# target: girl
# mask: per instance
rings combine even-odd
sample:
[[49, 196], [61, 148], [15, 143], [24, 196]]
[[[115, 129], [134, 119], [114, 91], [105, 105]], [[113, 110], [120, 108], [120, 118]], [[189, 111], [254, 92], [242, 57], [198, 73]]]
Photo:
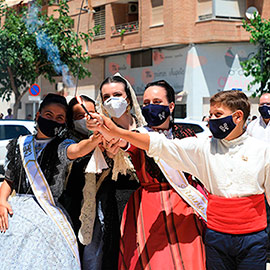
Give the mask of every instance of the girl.
[[[22, 269], [80, 269], [80, 264], [76, 239], [67, 218], [58, 204], [58, 199], [62, 193], [67, 166], [72, 160], [85, 155], [92, 151], [101, 140], [100, 136], [94, 135], [76, 144], [73, 140], [63, 138], [63, 130], [66, 124], [67, 103], [64, 97], [53, 94], [48, 94], [41, 104], [36, 116], [37, 126], [37, 132], [35, 136], [31, 135], [12, 140], [9, 144], [5, 167], [5, 179], [0, 189], [0, 230], [5, 233], [0, 234], [1, 264], [2, 269], [9, 269], [18, 267]], [[16, 192], [17, 196], [13, 197], [7, 202], [12, 190]]]
[[[64, 201], [64, 205], [71, 217], [76, 236], [79, 234], [79, 244], [81, 259], [83, 263], [83, 269], [101, 269], [103, 264], [117, 255], [119, 246], [119, 230], [118, 215], [113, 182], [107, 177], [108, 170], [103, 170], [103, 173], [87, 173], [86, 170], [90, 160], [97, 151], [102, 155], [97, 145], [95, 152], [92, 152], [85, 156], [74, 161], [68, 175], [67, 186], [63, 197]], [[67, 116], [67, 120], [69, 131], [69, 137], [78, 142], [89, 137], [92, 132], [86, 128], [86, 123], [85, 112], [75, 97], [69, 101]], [[92, 113], [95, 112], [95, 101], [84, 95], [79, 96], [87, 110]], [[104, 153], [104, 157], [99, 155], [99, 161], [105, 158], [109, 163], [109, 159]], [[84, 245], [87, 245], [87, 251], [83, 257]]]

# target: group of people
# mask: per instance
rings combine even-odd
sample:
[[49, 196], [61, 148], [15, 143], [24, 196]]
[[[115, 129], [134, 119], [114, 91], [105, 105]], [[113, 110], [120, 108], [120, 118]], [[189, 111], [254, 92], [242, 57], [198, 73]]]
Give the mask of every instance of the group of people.
[[243, 128], [250, 111], [249, 99], [241, 91], [226, 91], [218, 93], [211, 98], [209, 127], [214, 138], [198, 139], [193, 131], [174, 123], [175, 97], [174, 89], [164, 80], [152, 82], [146, 85], [141, 109], [131, 86], [121, 75], [115, 75], [102, 82], [97, 102], [84, 95], [73, 98], [68, 104], [64, 97], [49, 93], [42, 102], [36, 117], [36, 134], [20, 137], [9, 142], [5, 168], [5, 179], [0, 188], [0, 264], [2, 269], [118, 269], [122, 270], [157, 269], [265, 269], [267, 237], [264, 193], [269, 194], [270, 190], [269, 182], [270, 150], [269, 146], [247, 135]]
[[14, 118], [12, 113], [12, 109], [10, 107], [9, 109], [8, 107], [7, 112], [8, 113], [5, 117], [3, 113], [0, 113], [0, 119], [8, 119], [6, 120], [13, 119]]

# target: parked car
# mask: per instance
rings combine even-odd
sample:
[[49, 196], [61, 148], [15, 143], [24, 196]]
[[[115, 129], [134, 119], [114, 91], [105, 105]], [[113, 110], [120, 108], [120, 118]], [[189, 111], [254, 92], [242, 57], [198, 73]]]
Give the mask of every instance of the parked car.
[[193, 120], [185, 118], [186, 119], [176, 118], [174, 120], [175, 123], [180, 124], [185, 127], [189, 128], [195, 132], [198, 138], [208, 137], [212, 137], [212, 134], [207, 125], [207, 122], [203, 121]]
[[10, 139], [16, 138], [20, 136], [21, 135], [25, 135], [33, 133], [35, 129], [35, 122], [33, 121], [19, 120], [0, 120], [0, 174], [4, 174], [4, 168], [3, 168], [7, 151], [6, 147]]

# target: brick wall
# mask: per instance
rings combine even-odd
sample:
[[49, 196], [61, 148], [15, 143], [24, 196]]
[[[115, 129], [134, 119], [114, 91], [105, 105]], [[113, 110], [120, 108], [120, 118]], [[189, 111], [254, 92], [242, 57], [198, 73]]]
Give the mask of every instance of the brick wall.
[[[105, 5], [106, 11], [106, 36], [103, 38], [95, 39], [91, 45], [89, 51], [91, 55], [103, 55], [110, 54], [132, 50], [145, 49], [155, 47], [178, 44], [217, 42], [240, 42], [249, 40], [249, 34], [241, 27], [242, 23], [241, 20], [214, 20], [198, 21], [197, 0], [192, 0], [188, 1], [182, 0], [164, 0], [163, 17], [164, 24], [155, 27], [151, 26], [151, 19], [152, 11], [151, 0], [138, 0], [139, 4], [139, 12], [138, 16], [139, 26], [139, 32], [127, 33], [118, 36], [112, 35], [111, 27], [120, 24], [136, 20], [137, 15], [128, 15], [128, 4], [114, 0], [92, 0], [91, 3], [93, 7]], [[247, 0], [247, 7], [255, 5], [264, 18], [270, 18], [270, 0]], [[81, 17], [81, 31], [86, 31], [94, 25], [92, 14], [84, 13]], [[74, 18], [76, 27], [78, 9], [81, 1], [77, 0], [69, 1], [71, 14]]]

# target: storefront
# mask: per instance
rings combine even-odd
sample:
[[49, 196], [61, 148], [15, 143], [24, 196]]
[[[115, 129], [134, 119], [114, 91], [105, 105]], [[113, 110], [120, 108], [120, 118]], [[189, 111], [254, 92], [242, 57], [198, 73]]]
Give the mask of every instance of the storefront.
[[[243, 91], [250, 96], [253, 91], [247, 92], [247, 86], [252, 79], [245, 76], [239, 62], [249, 59], [256, 53], [257, 48], [249, 43], [210, 43], [208, 44], [200, 44], [185, 46], [176, 46], [149, 50], [152, 57], [151, 61], [145, 61], [147, 54], [141, 55], [137, 51], [135, 61], [133, 53], [123, 54], [105, 57], [105, 77], [113, 75], [114, 73], [119, 72], [130, 82], [136, 92], [140, 103], [145, 85], [151, 81], [164, 79], [169, 82], [175, 90], [177, 108], [176, 117], [186, 117], [199, 120], [208, 112], [209, 108], [207, 101], [215, 92], [232, 89], [238, 89]], [[143, 57], [141, 61], [138, 61], [139, 57]]]

